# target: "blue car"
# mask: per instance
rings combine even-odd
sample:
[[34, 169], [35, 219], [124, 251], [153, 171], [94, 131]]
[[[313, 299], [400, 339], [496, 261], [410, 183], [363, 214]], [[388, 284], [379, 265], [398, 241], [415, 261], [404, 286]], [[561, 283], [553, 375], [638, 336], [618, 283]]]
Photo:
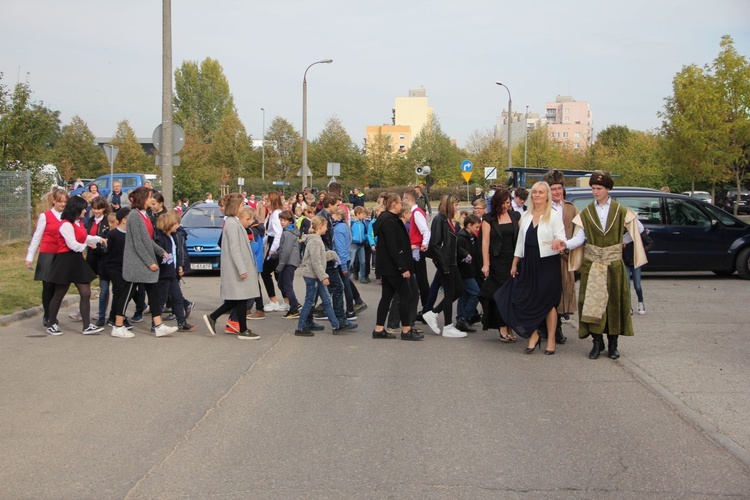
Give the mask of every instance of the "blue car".
[[198, 203], [191, 206], [183, 215], [181, 224], [187, 233], [187, 249], [190, 260], [191, 270], [220, 270], [220, 249], [219, 242], [224, 222], [224, 218], [217, 203]]
[[[654, 243], [648, 254], [648, 263], [644, 267], [644, 271], [712, 271], [718, 275], [731, 275], [736, 271], [742, 279], [750, 279], [750, 225], [715, 206], [691, 197], [644, 188], [616, 187], [609, 193], [611, 197], [635, 212]], [[566, 188], [566, 199], [574, 204], [581, 210], [594, 199], [590, 188]]]

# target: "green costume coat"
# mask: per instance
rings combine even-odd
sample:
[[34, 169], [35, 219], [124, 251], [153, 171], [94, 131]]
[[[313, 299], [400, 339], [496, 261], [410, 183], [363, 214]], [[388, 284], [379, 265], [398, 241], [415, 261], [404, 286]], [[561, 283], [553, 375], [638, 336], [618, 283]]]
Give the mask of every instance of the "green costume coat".
[[[582, 263], [578, 305], [579, 313], [579, 338], [585, 338], [592, 334], [603, 334], [633, 336], [634, 332], [630, 312], [630, 301], [629, 282], [625, 265], [621, 257], [607, 265], [607, 288], [608, 296], [605, 313], [601, 319], [583, 315], [583, 306], [586, 299], [587, 283], [593, 262], [584, 255]], [[624, 232], [626, 228], [630, 231], [630, 224], [636, 217], [634, 213], [614, 200], [611, 201], [606, 227], [602, 229], [594, 201], [582, 210], [575, 222], [580, 222], [586, 233], [586, 245], [590, 244], [599, 247], [607, 247], [623, 243]], [[639, 236], [636, 241], [640, 243]]]

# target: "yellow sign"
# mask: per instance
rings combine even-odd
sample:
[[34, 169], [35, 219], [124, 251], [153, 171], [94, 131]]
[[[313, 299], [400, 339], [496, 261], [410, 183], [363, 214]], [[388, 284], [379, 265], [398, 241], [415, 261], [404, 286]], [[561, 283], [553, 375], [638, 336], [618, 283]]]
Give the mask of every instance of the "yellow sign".
[[470, 181], [472, 174], [472, 172], [471, 171], [467, 172], [463, 171], [461, 173], [466, 183], [467, 183]]

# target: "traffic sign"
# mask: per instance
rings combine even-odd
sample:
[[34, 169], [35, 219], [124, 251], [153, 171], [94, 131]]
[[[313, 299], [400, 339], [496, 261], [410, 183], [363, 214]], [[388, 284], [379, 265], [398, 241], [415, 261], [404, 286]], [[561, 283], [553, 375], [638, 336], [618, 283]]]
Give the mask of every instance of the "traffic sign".
[[[179, 152], [183, 149], [185, 141], [185, 135], [183, 130], [179, 125], [172, 123], [172, 153], [173, 155]], [[162, 140], [162, 124], [159, 124], [155, 129], [152, 135], [152, 140], [154, 145], [158, 151], [161, 151], [160, 147]]]
[[484, 170], [484, 176], [485, 180], [492, 180], [497, 179], [497, 167], [485, 167]]
[[467, 183], [470, 181], [472, 174], [472, 172], [471, 171], [465, 172], [467, 171], [462, 171], [461, 173], [466, 183]]
[[461, 171], [465, 173], [470, 172], [472, 172], [473, 168], [473, 163], [469, 160], [464, 160], [461, 164]]

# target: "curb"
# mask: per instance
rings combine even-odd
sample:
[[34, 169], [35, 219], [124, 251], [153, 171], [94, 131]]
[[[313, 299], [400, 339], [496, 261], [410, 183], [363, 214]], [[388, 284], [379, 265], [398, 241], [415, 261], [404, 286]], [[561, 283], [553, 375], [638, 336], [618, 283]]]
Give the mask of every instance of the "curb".
[[[42, 305], [23, 310], [4, 316], [0, 316], [0, 326], [6, 326], [10, 324], [42, 314], [43, 310]], [[62, 300], [61, 308], [66, 307], [79, 302], [80, 299], [77, 295], [66, 297]]]

